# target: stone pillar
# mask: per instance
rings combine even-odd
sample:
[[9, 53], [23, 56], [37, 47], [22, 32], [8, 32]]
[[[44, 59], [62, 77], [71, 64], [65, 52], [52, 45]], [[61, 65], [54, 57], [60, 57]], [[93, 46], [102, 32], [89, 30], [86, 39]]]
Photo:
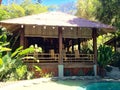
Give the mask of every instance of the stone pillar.
[[58, 68], [58, 74], [59, 78], [65, 77], [64, 76], [64, 65], [60, 65], [59, 63]]

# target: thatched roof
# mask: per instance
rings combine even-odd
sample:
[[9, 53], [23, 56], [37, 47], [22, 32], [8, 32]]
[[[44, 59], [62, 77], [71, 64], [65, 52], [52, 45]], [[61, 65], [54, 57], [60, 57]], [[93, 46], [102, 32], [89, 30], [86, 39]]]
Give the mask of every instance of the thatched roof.
[[94, 28], [107, 29], [107, 32], [113, 32], [114, 30], [112, 29], [115, 29], [111, 26], [107, 25], [97, 22], [90, 21], [86, 19], [80, 18], [79, 17], [64, 13], [60, 12], [44, 12], [46, 13], [42, 13], [34, 15], [26, 16], [17, 18], [11, 19], [0, 21], [1, 25], [4, 25], [2, 26], [6, 25], [10, 27], [11, 27], [11, 24], [13, 28], [14, 26], [12, 25], [39, 25], [44, 26], [42, 25], [49, 26], [56, 26], [71, 27], [81, 27]]

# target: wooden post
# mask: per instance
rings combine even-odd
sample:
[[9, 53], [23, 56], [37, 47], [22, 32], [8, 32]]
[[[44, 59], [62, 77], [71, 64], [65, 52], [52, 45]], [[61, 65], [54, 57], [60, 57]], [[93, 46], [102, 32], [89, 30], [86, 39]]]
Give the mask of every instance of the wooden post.
[[97, 29], [94, 28], [93, 31], [92, 35], [93, 33], [93, 46], [94, 58], [94, 63], [97, 64]]
[[62, 55], [62, 27], [58, 27], [58, 31], [59, 43], [59, 64], [63, 64]]
[[20, 46], [23, 46], [24, 47], [25, 38], [24, 37], [24, 28], [21, 28], [20, 33]]
[[58, 64], [59, 62], [58, 67], [58, 74], [59, 78], [62, 78], [64, 75], [64, 67], [63, 63], [62, 50], [62, 27], [58, 27], [58, 31], [59, 43], [59, 59]]
[[28, 41], [27, 37], [24, 37], [24, 47], [27, 48], [28, 46]]
[[80, 38], [77, 39], [78, 43], [78, 50], [80, 53], [80, 47], [81, 49], [80, 44]]
[[97, 29], [95, 28], [91, 29], [93, 30], [92, 34], [93, 38], [93, 46], [94, 58], [94, 75], [97, 76]]
[[[78, 36], [77, 43], [78, 41], [78, 50], [80, 54], [80, 51], [81, 47], [80, 46], [81, 40]], [[78, 33], [79, 28], [77, 26], [77, 35]]]

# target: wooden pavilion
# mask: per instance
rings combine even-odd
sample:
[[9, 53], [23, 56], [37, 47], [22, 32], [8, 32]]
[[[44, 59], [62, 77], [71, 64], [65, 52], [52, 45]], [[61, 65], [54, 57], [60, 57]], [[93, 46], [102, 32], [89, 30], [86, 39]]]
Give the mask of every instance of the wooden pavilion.
[[[28, 16], [12, 19], [11, 19], [0, 21], [0, 24], [5, 27], [10, 31], [10, 32], [21, 35], [19, 37], [19, 42], [18, 40], [20, 47], [21, 45], [26, 48], [30, 46], [31, 45], [36, 44], [44, 50], [42, 51], [44, 52], [35, 54], [35, 56], [39, 62], [37, 62], [33, 60], [25, 60], [26, 64], [28, 64], [30, 68], [33, 64], [40, 65], [44, 72], [51, 72], [56, 76], [62, 77], [69, 74], [72, 75], [81, 75], [81, 69], [86, 72], [85, 68], [90, 69], [90, 68], [94, 71], [94, 75], [97, 75], [97, 36], [108, 32], [113, 32], [115, 31], [113, 27], [108, 25], [103, 24], [96, 22], [91, 21], [81, 18], [79, 18], [75, 16], [60, 12], [47, 12], [39, 14]], [[93, 52], [91, 53], [82, 53], [81, 50], [80, 43], [83, 41], [88, 39], [93, 39]], [[78, 44], [78, 48], [74, 48], [74, 45]], [[71, 47], [72, 48], [71, 53], [69, 49], [69, 48]]]

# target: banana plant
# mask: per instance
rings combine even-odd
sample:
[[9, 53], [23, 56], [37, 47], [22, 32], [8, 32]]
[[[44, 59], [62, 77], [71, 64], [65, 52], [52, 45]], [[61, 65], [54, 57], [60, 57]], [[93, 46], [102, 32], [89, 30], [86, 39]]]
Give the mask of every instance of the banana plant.
[[31, 53], [35, 51], [34, 47], [30, 47], [26, 49], [23, 49], [23, 46], [20, 47], [13, 52], [12, 53], [12, 49], [8, 47], [9, 43], [8, 41], [7, 43], [7, 36], [6, 29], [2, 28], [0, 28], [0, 81], [12, 79], [14, 80], [25, 79], [28, 72], [27, 67], [22, 61], [22, 59], [26, 54]]

